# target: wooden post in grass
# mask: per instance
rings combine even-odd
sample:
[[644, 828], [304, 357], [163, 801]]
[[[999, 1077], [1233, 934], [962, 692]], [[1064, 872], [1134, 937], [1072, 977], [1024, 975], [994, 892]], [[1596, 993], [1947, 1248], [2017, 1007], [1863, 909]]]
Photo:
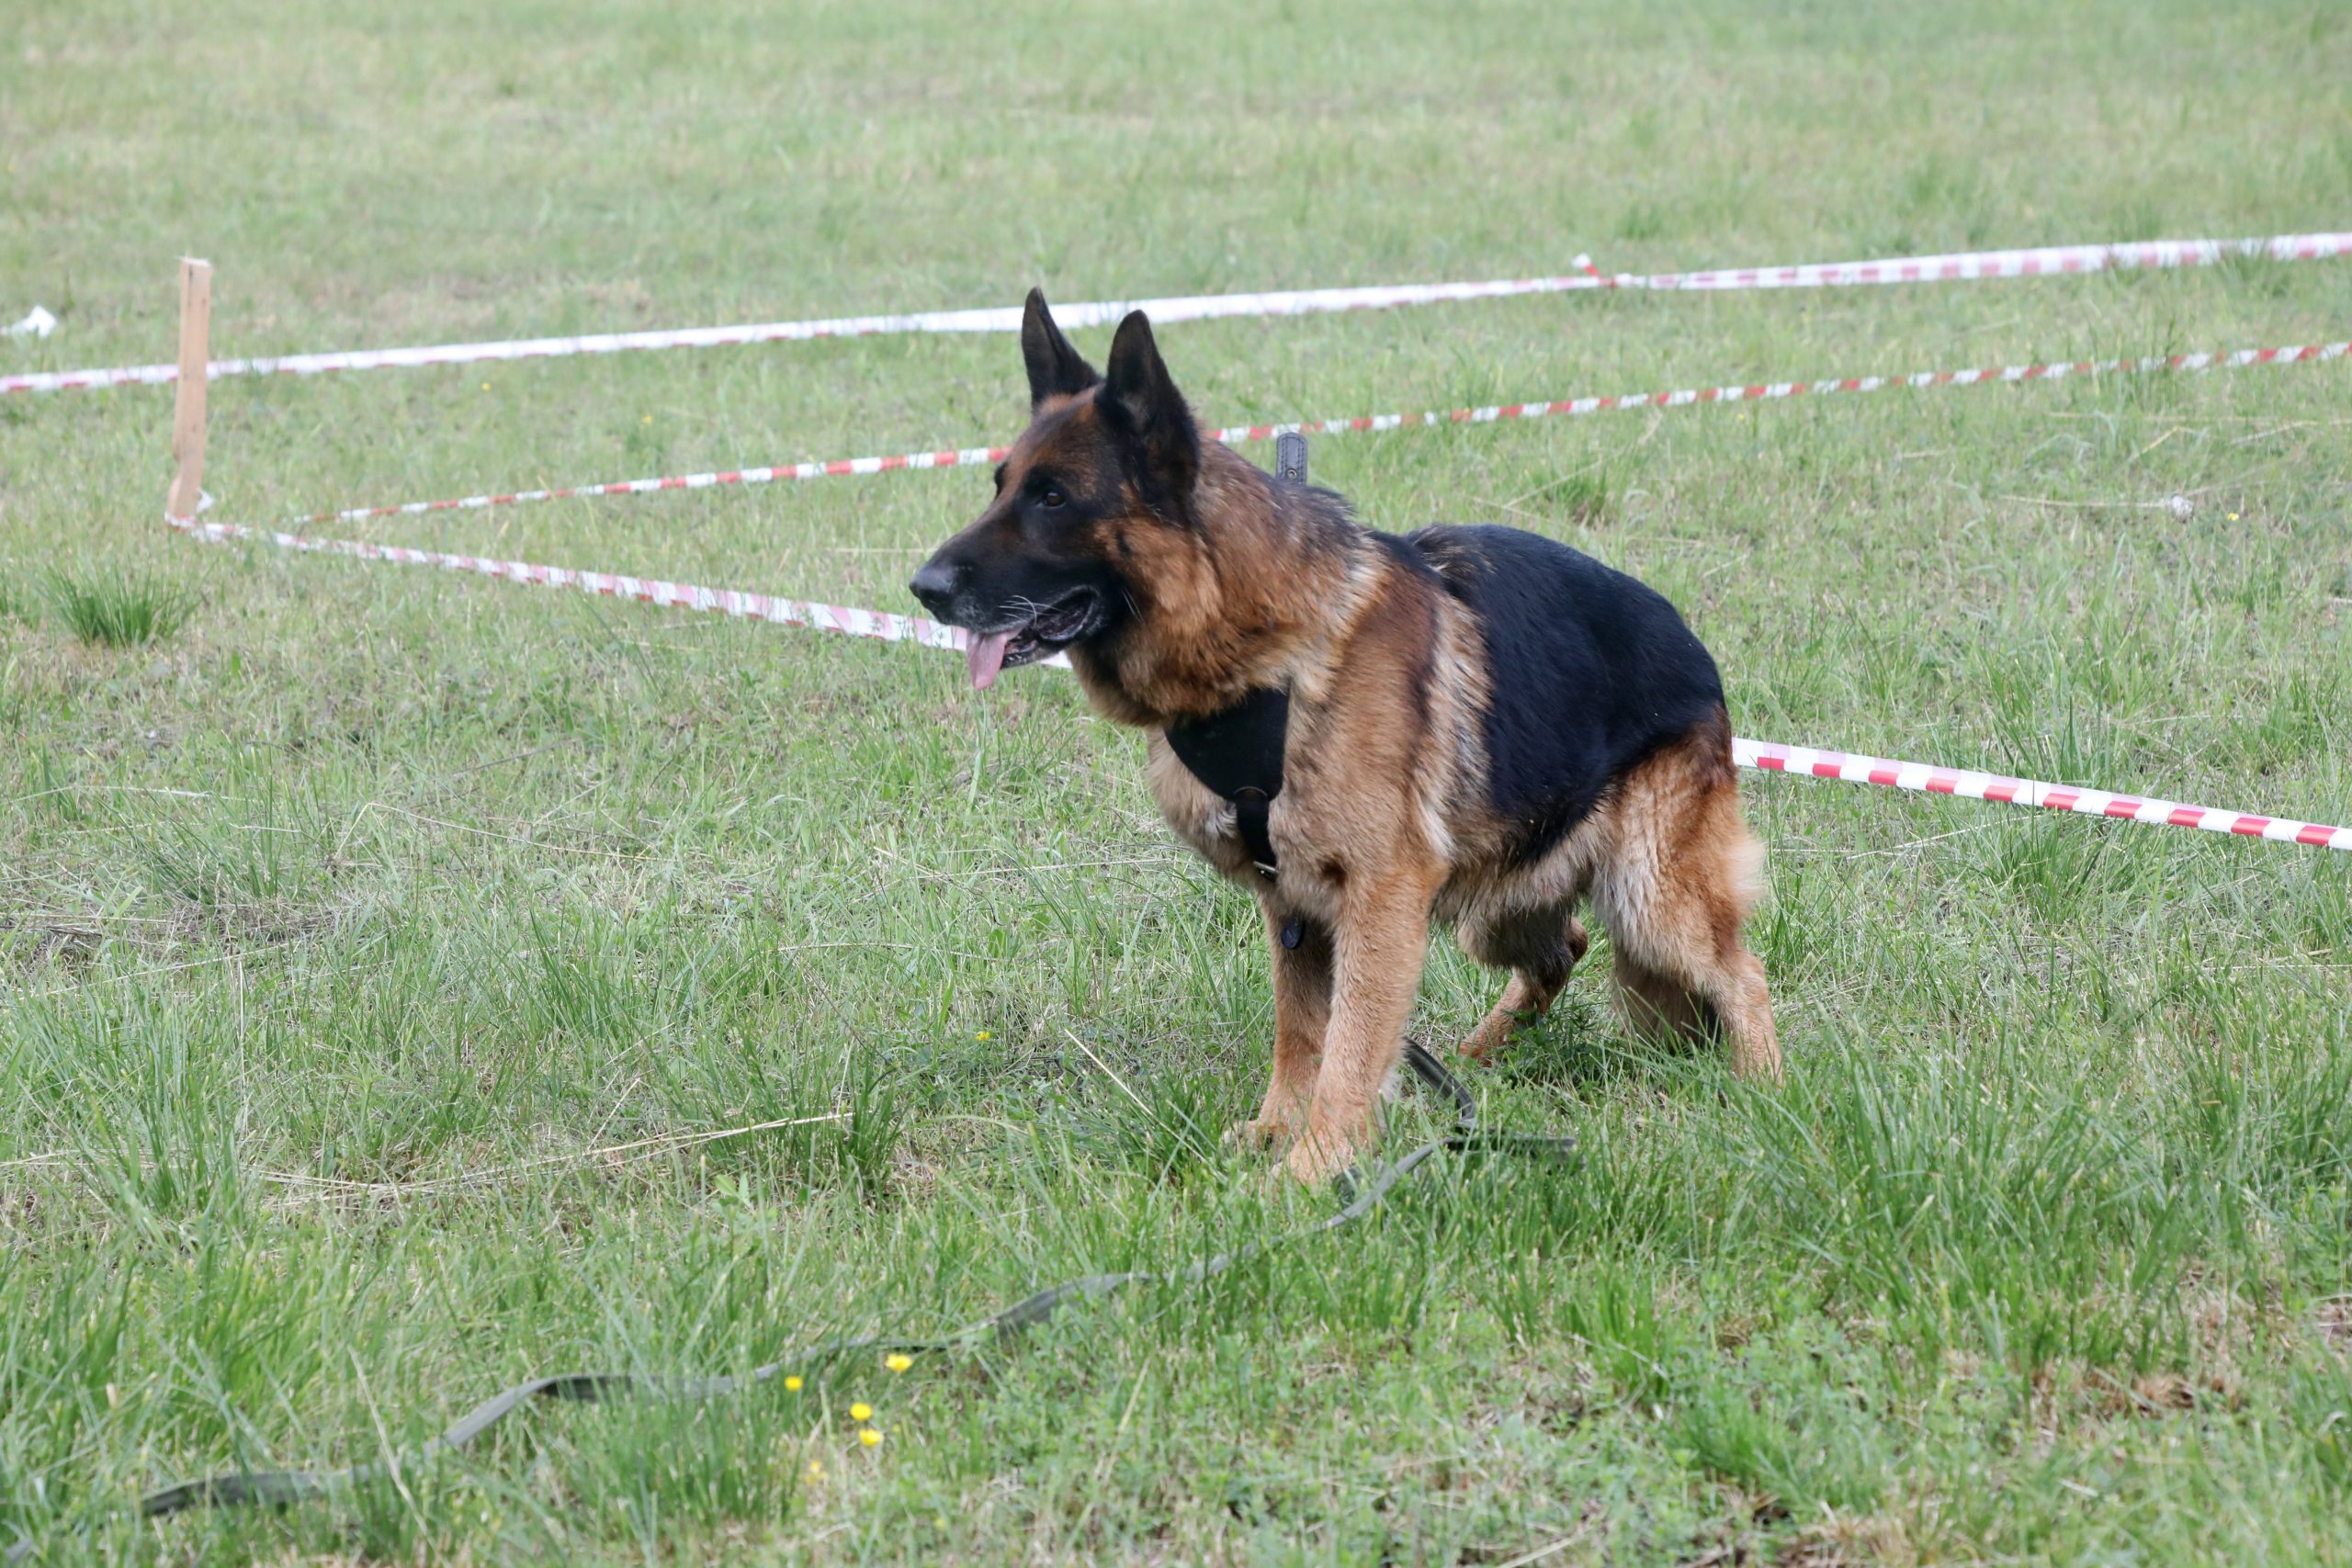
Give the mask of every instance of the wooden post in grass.
[[183, 258], [180, 268], [179, 349], [173, 439], [176, 469], [167, 500], [167, 514], [180, 518], [194, 517], [200, 504], [206, 439], [211, 266], [205, 259]]

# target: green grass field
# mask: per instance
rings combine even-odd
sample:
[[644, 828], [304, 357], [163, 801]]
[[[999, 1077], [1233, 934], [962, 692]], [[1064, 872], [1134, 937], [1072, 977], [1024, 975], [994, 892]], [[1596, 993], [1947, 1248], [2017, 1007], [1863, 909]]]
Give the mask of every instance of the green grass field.
[[[1444, 1159], [1361, 1226], [1193, 1288], [1150, 1288], [899, 1374], [863, 1356], [718, 1404], [534, 1407], [471, 1450], [318, 1504], [133, 1520], [139, 1493], [219, 1468], [360, 1464], [400, 1453], [505, 1382], [581, 1368], [698, 1376], [752, 1367], [836, 1332], [937, 1333], [1077, 1273], [1166, 1265], [1331, 1212], [1200, 1138], [1256, 1103], [1272, 1012], [1253, 911], [1162, 831], [1140, 780], [1140, 738], [1091, 720], [1067, 677], [1026, 671], [976, 698], [954, 657], [388, 567], [196, 546], [164, 533], [168, 390], [0, 399], [0, 1542], [75, 1562], [2347, 1562], [2352, 1544], [2352, 857], [1799, 779], [1746, 781], [1775, 891], [1756, 918], [1791, 1071], [1779, 1092], [1626, 1038], [1605, 1006], [1605, 942], [1544, 1031], [1475, 1081], [1491, 1125], [1577, 1135], [1572, 1167]], [[2352, 14], [2331, 5], [1369, 6], [795, 7], [23, 0], [0, 42], [0, 315], [57, 310], [54, 339], [0, 342], [0, 371], [170, 358], [177, 255], [211, 257], [222, 355], [1015, 301], [1361, 282], [1810, 260], [1984, 245], [2344, 228], [2352, 218]], [[2352, 375], [2341, 365], [1643, 413], [1317, 441], [1314, 470], [1381, 527], [1507, 520], [1574, 542], [1673, 596], [1723, 662], [1739, 731], [2340, 822], [2352, 807]], [[2352, 261], [1942, 288], [1695, 298], [1579, 296], [1162, 332], [1177, 378], [1216, 422], [2352, 336]], [[367, 502], [1004, 438], [1026, 412], [1011, 339], [895, 338], [215, 385], [209, 487], [238, 522]], [[397, 520], [345, 534], [905, 609], [908, 571], [984, 500], [983, 475], [945, 472]], [[1437, 940], [1416, 1027], [1448, 1043], [1499, 987]], [[1439, 1124], [1408, 1098], [1391, 1148]]]

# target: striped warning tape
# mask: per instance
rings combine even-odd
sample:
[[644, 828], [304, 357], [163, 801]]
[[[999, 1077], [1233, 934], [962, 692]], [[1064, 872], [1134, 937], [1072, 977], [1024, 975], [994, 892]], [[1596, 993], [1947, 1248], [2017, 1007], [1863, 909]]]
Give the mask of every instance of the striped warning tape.
[[[2335, 231], [2241, 239], [2086, 243], [1865, 260], [1647, 275], [1601, 276], [1580, 255], [1572, 274], [1539, 277], [1270, 291], [1086, 302], [1057, 308], [1056, 318], [1066, 329], [1106, 324], [1138, 308], [1160, 323], [1223, 318], [1283, 317], [1611, 288], [1691, 291], [1828, 288], [2063, 276], [2123, 269], [2169, 269], [2210, 265], [2235, 256], [2300, 262], [2352, 254], [2352, 232]], [[209, 378], [435, 366], [881, 334], [1008, 333], [1020, 328], [1019, 307], [813, 319], [729, 326], [566, 336], [218, 360], [208, 366]], [[175, 363], [0, 376], [0, 393], [94, 389], [176, 380]]]
[[2352, 829], [2180, 804], [2175, 802], [1930, 765], [1735, 738], [1734, 759], [1737, 765], [1761, 771], [1787, 773], [2158, 825], [2187, 828], [2352, 852]]
[[2233, 257], [2281, 261], [2325, 259], [2352, 254], [2352, 234], [2336, 232], [2274, 236], [2267, 239], [2159, 241], [2092, 245], [2075, 244], [1941, 255], [1756, 268], [1738, 268], [1611, 278], [1612, 286], [1669, 291], [1715, 291], [1842, 287], [2064, 276], [2110, 270], [2154, 270], [2211, 265]]
[[[256, 375], [312, 375], [338, 371], [549, 358], [683, 347], [707, 347], [876, 335], [1013, 333], [1019, 330], [1023, 310], [1018, 306], [791, 321], [735, 326], [572, 336], [211, 361], [208, 379]], [[1055, 308], [1056, 321], [1067, 330], [1114, 323], [1130, 310], [1143, 310], [1159, 323], [1217, 319], [1300, 316], [1625, 287], [1626, 280], [1604, 276], [1581, 254], [1573, 274], [1544, 277], [1272, 291], [1082, 302]], [[0, 393], [86, 389], [175, 381], [176, 364], [0, 376]]]
[[[2233, 351], [1922, 372], [1904, 375], [1735, 385], [1295, 423], [1234, 425], [1204, 433], [1227, 444], [1271, 440], [1285, 433], [1329, 434], [1581, 415], [1608, 412], [1860, 393], [1900, 388], [1918, 389], [2059, 379], [2069, 377], [2233, 368], [2340, 359], [2352, 350], [2352, 341]], [[1007, 456], [1007, 446], [988, 446], [805, 462], [352, 508], [300, 517], [296, 526], [579, 498], [605, 497], [993, 464]]]
[[574, 589], [588, 593], [891, 641], [914, 641], [929, 647], [961, 649], [963, 632], [923, 618], [667, 581], [358, 541], [314, 537], [233, 524], [167, 516], [166, 523], [200, 542], [220, 544], [241, 541], [266, 543], [292, 551], [341, 555], [365, 560], [430, 567], [535, 585]]
[[[203, 543], [263, 542], [290, 550], [336, 554], [367, 560], [428, 567], [686, 609], [947, 649], [962, 649], [966, 633], [920, 617], [673, 581], [356, 541], [314, 537], [231, 524], [166, 517], [167, 524]], [[1826, 778], [2157, 825], [2194, 829], [2352, 852], [2352, 829], [2206, 807], [1989, 773], [1734, 738], [1734, 761], [1742, 768]], [[1057, 655], [1046, 663], [1068, 669], [1068, 659]]]

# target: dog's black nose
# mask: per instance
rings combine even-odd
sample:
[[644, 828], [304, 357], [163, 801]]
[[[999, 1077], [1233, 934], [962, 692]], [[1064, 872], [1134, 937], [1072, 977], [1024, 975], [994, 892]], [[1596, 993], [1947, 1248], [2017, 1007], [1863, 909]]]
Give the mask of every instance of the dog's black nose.
[[964, 576], [962, 570], [933, 558], [919, 570], [909, 584], [911, 592], [934, 615], [944, 616]]

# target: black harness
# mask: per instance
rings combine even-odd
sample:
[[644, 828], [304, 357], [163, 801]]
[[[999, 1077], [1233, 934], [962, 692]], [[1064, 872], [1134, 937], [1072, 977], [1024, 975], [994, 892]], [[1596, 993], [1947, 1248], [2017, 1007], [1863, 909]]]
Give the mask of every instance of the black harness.
[[[1267, 829], [1271, 804], [1283, 786], [1290, 695], [1286, 688], [1261, 688], [1251, 692], [1238, 704], [1213, 715], [1168, 726], [1164, 732], [1173, 752], [1201, 784], [1233, 805], [1238, 831], [1260, 875], [1271, 886], [1277, 874], [1277, 856]], [[1306, 935], [1306, 919], [1294, 914], [1280, 928], [1279, 940], [1284, 949], [1296, 950]]]
[[1173, 752], [1201, 784], [1233, 805], [1238, 830], [1258, 871], [1270, 881], [1276, 875], [1277, 858], [1268, 832], [1269, 807], [1283, 785], [1290, 694], [1286, 688], [1262, 688], [1250, 692], [1238, 704], [1211, 715], [1170, 725], [1164, 732]]

